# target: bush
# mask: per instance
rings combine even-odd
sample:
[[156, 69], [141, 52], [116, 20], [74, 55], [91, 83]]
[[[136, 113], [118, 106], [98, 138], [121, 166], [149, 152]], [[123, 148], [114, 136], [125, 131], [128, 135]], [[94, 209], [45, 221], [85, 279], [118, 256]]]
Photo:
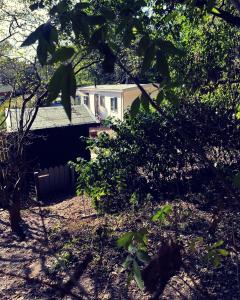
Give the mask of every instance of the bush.
[[[196, 169], [199, 171], [204, 165], [199, 156], [191, 147], [188, 141], [183, 139], [179, 131], [186, 133], [191, 138], [191, 142], [196, 143], [210, 153], [214, 149], [221, 150], [224, 145], [224, 150], [239, 149], [239, 130], [231, 112], [225, 112], [203, 104], [189, 104], [185, 103], [173, 116], [178, 125], [178, 129], [172, 127], [168, 121], [164, 120], [155, 112], [141, 112], [133, 119], [127, 113], [123, 123], [112, 124], [111, 128], [116, 132], [116, 137], [110, 138], [107, 133], [101, 134], [97, 140], [88, 140], [89, 148], [97, 153], [96, 159], [89, 161], [81, 159], [75, 166], [79, 175], [78, 182], [78, 194], [85, 193], [92, 198], [94, 205], [99, 211], [111, 213], [138, 206], [148, 199], [157, 198], [163, 193], [172, 194], [180, 193], [186, 186], [185, 179], [193, 176]], [[205, 174], [212, 175], [205, 172], [201, 174], [208, 180]]]

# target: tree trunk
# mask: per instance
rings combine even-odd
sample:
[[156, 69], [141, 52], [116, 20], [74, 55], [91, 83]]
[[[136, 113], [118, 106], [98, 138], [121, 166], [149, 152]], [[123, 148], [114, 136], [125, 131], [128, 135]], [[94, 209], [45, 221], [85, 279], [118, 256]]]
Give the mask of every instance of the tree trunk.
[[9, 219], [11, 228], [13, 233], [14, 233], [22, 239], [26, 238], [25, 237], [25, 236], [22, 226], [21, 207], [20, 198], [16, 199], [13, 200], [8, 209], [9, 213]]

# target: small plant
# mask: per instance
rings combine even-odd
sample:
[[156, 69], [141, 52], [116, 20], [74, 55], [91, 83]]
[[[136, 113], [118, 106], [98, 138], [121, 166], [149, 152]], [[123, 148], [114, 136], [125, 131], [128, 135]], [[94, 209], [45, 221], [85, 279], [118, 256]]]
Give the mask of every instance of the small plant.
[[218, 241], [212, 245], [207, 247], [207, 253], [204, 257], [204, 259], [213, 264], [214, 267], [217, 268], [221, 266], [222, 257], [225, 257], [229, 255], [229, 253], [226, 249], [222, 248], [219, 248], [223, 245], [224, 241], [220, 240]]
[[55, 260], [52, 266], [52, 272], [55, 272], [59, 270], [64, 269], [68, 266], [72, 259], [72, 254], [69, 250], [65, 250], [63, 251], [62, 251], [57, 255]]
[[205, 261], [209, 262], [216, 268], [220, 267], [221, 265], [222, 258], [228, 256], [229, 254], [227, 250], [223, 248], [219, 248], [224, 244], [224, 240], [220, 240], [215, 243], [211, 245], [204, 245], [204, 241], [203, 237], [197, 237], [190, 241], [189, 248], [192, 252], [196, 252], [200, 254], [204, 248], [206, 251], [206, 254], [202, 257]]
[[166, 204], [151, 217], [153, 218], [151, 218], [153, 222], [160, 222], [161, 225], [165, 223], [165, 222], [169, 220], [168, 219], [169, 216], [173, 211], [172, 205], [168, 204]]
[[117, 240], [117, 246], [125, 249], [129, 253], [122, 266], [128, 271], [128, 285], [133, 278], [141, 290], [145, 289], [144, 288], [144, 284], [141, 273], [141, 266], [144, 266], [148, 264], [150, 260], [150, 258], [147, 252], [147, 229], [142, 229], [136, 232], [127, 232]]
[[67, 268], [68, 265], [73, 261], [74, 257], [73, 251], [76, 246], [76, 245], [79, 240], [80, 239], [74, 238], [65, 243], [64, 244], [59, 252], [56, 254], [54, 262], [52, 266], [52, 272]]
[[56, 234], [60, 232], [61, 228], [61, 222], [59, 221], [54, 224], [53, 225], [50, 230], [49, 235], [50, 238], [53, 238]]

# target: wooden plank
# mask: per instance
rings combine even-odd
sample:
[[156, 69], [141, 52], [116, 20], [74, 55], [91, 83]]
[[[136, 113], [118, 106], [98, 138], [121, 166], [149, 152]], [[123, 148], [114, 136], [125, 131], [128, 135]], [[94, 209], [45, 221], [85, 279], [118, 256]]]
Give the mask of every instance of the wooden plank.
[[64, 171], [65, 169], [63, 165], [62, 164], [59, 168], [59, 182], [61, 186], [60, 191], [63, 192], [64, 192], [65, 188], [65, 182]]
[[54, 189], [56, 193], [57, 195], [61, 189], [61, 180], [60, 176], [61, 176], [60, 172], [60, 168], [59, 166], [55, 166], [54, 169], [54, 175], [53, 173], [54, 178], [53, 183], [54, 181]]
[[40, 171], [38, 177], [39, 187], [39, 191], [40, 197], [42, 200], [46, 198], [49, 195], [50, 191], [49, 173], [48, 169], [44, 169]]
[[71, 191], [74, 191], [75, 187], [76, 180], [75, 177], [75, 169], [72, 167], [68, 167], [70, 168], [71, 180]]
[[55, 192], [54, 188], [55, 188], [54, 172], [54, 168], [50, 167], [49, 170], [49, 186], [50, 190], [49, 192], [50, 196], [49, 194], [50, 197], [54, 196]]

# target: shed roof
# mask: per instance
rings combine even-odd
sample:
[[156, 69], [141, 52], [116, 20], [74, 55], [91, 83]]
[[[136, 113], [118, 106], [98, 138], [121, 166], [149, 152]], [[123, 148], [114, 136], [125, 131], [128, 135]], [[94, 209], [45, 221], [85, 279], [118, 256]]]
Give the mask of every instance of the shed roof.
[[[70, 122], [62, 106], [46, 107], [40, 107], [36, 118], [32, 125], [31, 130], [35, 130], [51, 128], [72, 126], [99, 123], [95, 117], [89, 110], [85, 105], [76, 105], [72, 107], [72, 121]], [[9, 113], [6, 121], [7, 127], [7, 131], [18, 131], [19, 120], [21, 109], [11, 109]], [[25, 119], [24, 121], [26, 125], [28, 119], [31, 115], [33, 113], [32, 109], [27, 109], [25, 115]]]
[[13, 90], [12, 86], [8, 85], [4, 85], [0, 83], [0, 93], [6, 93], [14, 91]]
[[[79, 92], [80, 91], [105, 91], [122, 92], [126, 90], [133, 89], [134, 89], [138, 88], [136, 84], [107, 84], [105, 85], [95, 85], [90, 86], [78, 87]], [[153, 84], [141, 84], [143, 87], [148, 85], [150, 86]]]

